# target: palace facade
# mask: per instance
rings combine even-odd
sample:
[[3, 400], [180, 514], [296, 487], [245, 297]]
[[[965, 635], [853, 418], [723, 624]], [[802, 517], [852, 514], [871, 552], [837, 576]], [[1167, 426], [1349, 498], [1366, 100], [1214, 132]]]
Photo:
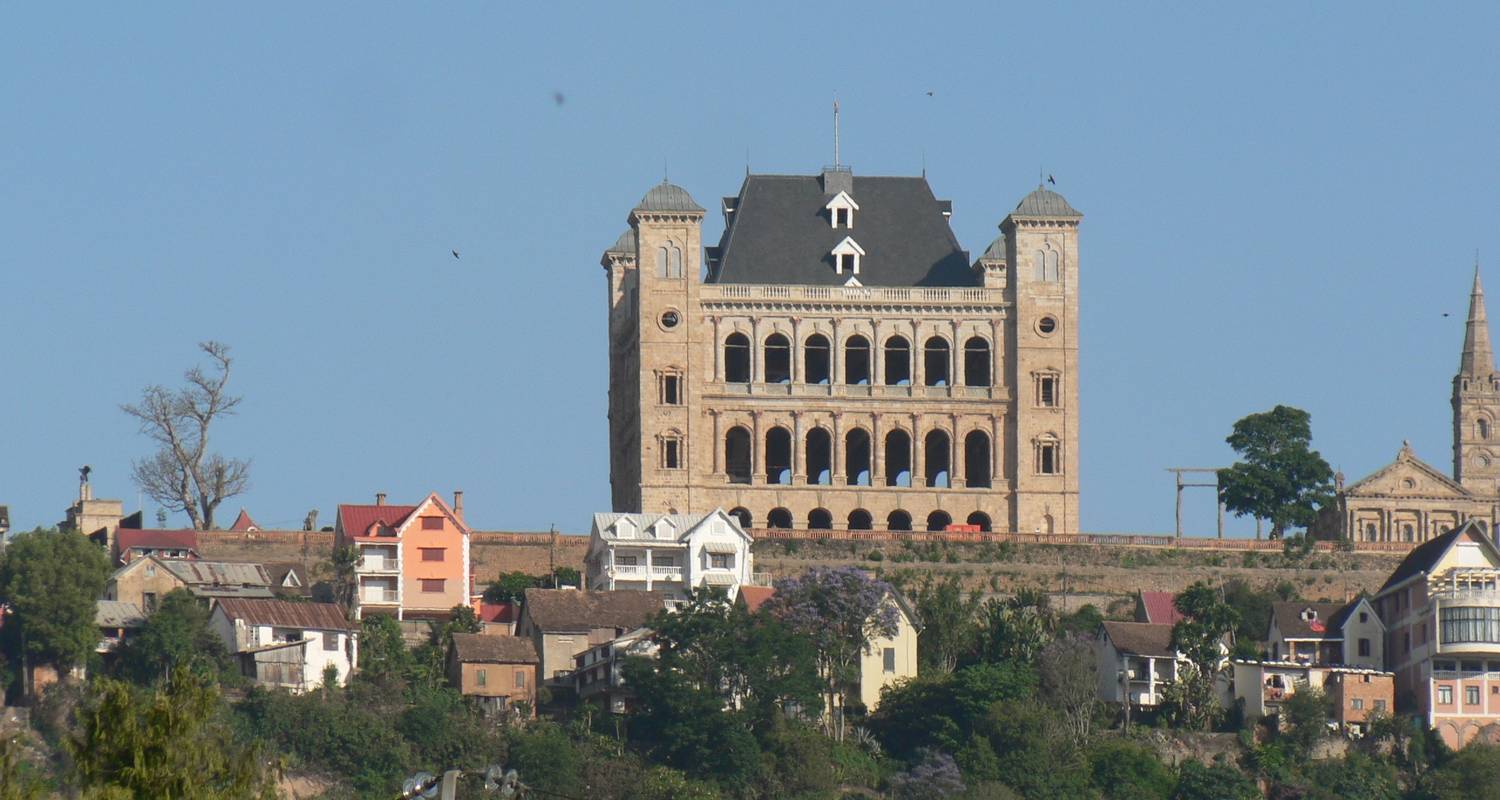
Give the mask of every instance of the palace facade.
[[1039, 186], [999, 222], [1000, 235], [972, 263], [950, 228], [951, 203], [936, 199], [925, 177], [857, 177], [849, 167], [831, 167], [815, 175], [747, 175], [737, 195], [723, 198], [724, 233], [716, 246], [702, 245], [704, 209], [682, 188], [665, 182], [652, 188], [628, 214], [629, 227], [603, 255], [609, 306], [609, 403], [612, 506], [618, 512], [703, 514], [723, 507], [748, 527], [868, 530], [941, 530], [955, 524], [1000, 531], [1074, 532], [1078, 530], [1078, 228], [1082, 216], [1059, 194]]

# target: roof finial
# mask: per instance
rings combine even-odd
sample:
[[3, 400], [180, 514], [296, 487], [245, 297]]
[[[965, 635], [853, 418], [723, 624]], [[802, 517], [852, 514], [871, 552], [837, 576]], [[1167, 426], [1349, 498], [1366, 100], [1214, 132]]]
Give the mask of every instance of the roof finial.
[[668, 159], [664, 157], [663, 162], [663, 179], [662, 183], [665, 184], [669, 183], [669, 164]]
[[840, 166], [840, 141], [839, 118], [839, 104], [836, 92], [833, 104], [834, 140], [834, 167]]
[[926, 156], [925, 147], [922, 150], [922, 176], [925, 180], [927, 176], [927, 171]]

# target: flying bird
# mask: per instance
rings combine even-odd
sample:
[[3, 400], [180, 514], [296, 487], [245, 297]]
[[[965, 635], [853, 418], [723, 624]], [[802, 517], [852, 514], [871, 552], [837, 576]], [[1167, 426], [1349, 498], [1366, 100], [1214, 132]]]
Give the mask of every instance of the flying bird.
[[1053, 176], [1049, 173], [1047, 180], [1049, 184], [1056, 185], [1056, 182]]
[[451, 251], [453, 256], [455, 259], [459, 259], [460, 255], [458, 251], [455, 249]]
[[926, 95], [930, 97], [934, 96], [934, 92], [930, 90], [926, 92]]
[[565, 96], [559, 91], [553, 91], [553, 98], [556, 105], [560, 107], [566, 102]]
[[1450, 313], [1446, 312], [1445, 312], [1441, 315], [1446, 318], [1450, 316]]

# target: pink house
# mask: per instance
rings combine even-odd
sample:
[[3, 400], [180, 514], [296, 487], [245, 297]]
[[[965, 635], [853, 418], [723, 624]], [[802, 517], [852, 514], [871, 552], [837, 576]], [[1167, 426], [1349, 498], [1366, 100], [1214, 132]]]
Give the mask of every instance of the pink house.
[[356, 564], [355, 617], [368, 613], [385, 613], [401, 618], [446, 618], [454, 606], [471, 604], [470, 569], [470, 530], [463, 520], [462, 492], [455, 492], [451, 507], [436, 492], [414, 505], [387, 505], [384, 494], [377, 494], [374, 505], [339, 505], [335, 527], [335, 544], [355, 546], [360, 557]]

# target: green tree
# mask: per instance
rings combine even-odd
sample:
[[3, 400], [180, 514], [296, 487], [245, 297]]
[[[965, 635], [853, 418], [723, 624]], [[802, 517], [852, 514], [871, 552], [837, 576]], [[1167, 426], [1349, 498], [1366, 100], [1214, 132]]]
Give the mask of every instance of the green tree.
[[1234, 465], [1218, 471], [1221, 498], [1227, 509], [1239, 516], [1248, 515], [1271, 520], [1271, 538], [1278, 538], [1290, 527], [1305, 527], [1315, 519], [1317, 508], [1332, 500], [1332, 470], [1318, 452], [1310, 449], [1311, 438], [1310, 415], [1300, 409], [1279, 405], [1270, 411], [1248, 415], [1234, 424], [1232, 433], [1225, 441], [1242, 457]]
[[176, 668], [183, 666], [207, 674], [223, 674], [229, 672], [230, 660], [221, 639], [209, 629], [209, 614], [188, 590], [178, 588], [164, 596], [157, 611], [148, 619], [137, 635], [127, 641], [120, 658], [121, 672], [132, 681], [144, 685], [169, 677]]
[[982, 625], [979, 648], [981, 659], [993, 662], [1013, 660], [1032, 663], [1040, 652], [1053, 638], [1056, 628], [1056, 617], [1047, 594], [1039, 589], [1021, 589], [1012, 597], [1004, 600], [993, 598], [986, 602], [981, 612]]
[[31, 772], [28, 766], [21, 761], [21, 741], [19, 737], [0, 738], [0, 800], [39, 800], [43, 795], [43, 787]]
[[1076, 746], [1086, 745], [1093, 731], [1093, 717], [1098, 705], [1096, 671], [1097, 665], [1094, 647], [1089, 640], [1069, 636], [1055, 640], [1044, 648], [1037, 659], [1042, 699], [1060, 715], [1072, 743]]
[[1236, 769], [1221, 756], [1208, 766], [1193, 758], [1185, 762], [1180, 767], [1177, 788], [1172, 796], [1174, 800], [1260, 800], [1262, 795], [1255, 782]]
[[1327, 722], [1334, 710], [1333, 698], [1316, 688], [1308, 687], [1298, 690], [1284, 701], [1281, 712], [1285, 723], [1280, 736], [1288, 744], [1290, 757], [1299, 763], [1310, 761], [1315, 746], [1328, 735]]
[[101, 596], [110, 572], [109, 561], [99, 546], [80, 533], [38, 529], [15, 536], [0, 554], [0, 602], [9, 607], [2, 634], [5, 657], [15, 663], [51, 663], [63, 668], [83, 663], [100, 640], [95, 621], [97, 599]]
[[1318, 762], [1311, 771], [1307, 800], [1400, 800], [1402, 796], [1395, 769], [1390, 765], [1358, 752], [1350, 752], [1340, 759]]
[[399, 623], [395, 619], [384, 615], [372, 614], [364, 617], [361, 622], [358, 665], [363, 677], [376, 681], [403, 680], [413, 668], [413, 659], [405, 644]]
[[518, 602], [523, 598], [525, 589], [539, 586], [540, 580], [521, 571], [513, 571], [499, 574], [496, 579], [488, 584], [483, 594], [484, 603], [495, 603]]
[[82, 728], [68, 743], [81, 786], [92, 796], [115, 798], [200, 798], [207, 800], [232, 800], [275, 797], [274, 771], [267, 769], [258, 752], [237, 742], [222, 718], [222, 708], [217, 690], [188, 670], [177, 670], [163, 687], [138, 697], [128, 684], [103, 678], [96, 686], [97, 698], [82, 715]]
[[1088, 756], [1093, 784], [1107, 800], [1168, 800], [1172, 795], [1177, 780], [1170, 769], [1148, 748], [1136, 742], [1124, 739], [1102, 737], [1089, 749]]
[[554, 568], [548, 579], [549, 585], [553, 588], [570, 587], [582, 587], [582, 580], [580, 571], [576, 568], [569, 566], [559, 566]]
[[1182, 694], [1187, 719], [1205, 725], [1211, 722], [1213, 712], [1213, 684], [1224, 656], [1221, 648], [1225, 638], [1239, 622], [1239, 613], [1222, 600], [1218, 591], [1204, 582], [1197, 581], [1175, 597], [1175, 606], [1186, 618], [1173, 625], [1171, 643], [1194, 667], [1178, 680], [1187, 683]]
[[981, 732], [987, 736], [989, 745], [997, 757], [997, 775], [1026, 798], [1045, 798], [1049, 800], [1092, 800], [1095, 796], [1089, 766], [1082, 751], [1072, 746], [1068, 738], [1060, 733], [1063, 726], [1054, 711], [1040, 703], [1030, 700], [998, 702], [991, 708]]
[[958, 575], [949, 575], [939, 579], [929, 574], [916, 587], [911, 597], [922, 626], [918, 639], [918, 652], [920, 665], [923, 670], [944, 673], [952, 672], [960, 659], [973, 649], [978, 638], [977, 613], [982, 604], [981, 595], [976, 589], [965, 593]]
[[1088, 638], [1093, 637], [1097, 634], [1105, 617], [1094, 604], [1084, 604], [1074, 612], [1059, 616], [1057, 622], [1057, 630], [1059, 634], [1068, 634]]
[[332, 600], [348, 613], [353, 609], [357, 580], [357, 570], [361, 557], [357, 548], [352, 545], [345, 544], [337, 546], [332, 550], [329, 560], [319, 565], [319, 572], [327, 575], [330, 583]]
[[1500, 746], [1473, 743], [1460, 750], [1451, 758], [1428, 774], [1423, 795], [1434, 800], [1500, 800]]
[[993, 706], [1000, 702], [1032, 697], [1037, 692], [1038, 680], [1035, 671], [1026, 665], [1014, 662], [978, 664], [963, 667], [948, 675], [924, 677], [891, 685], [883, 691], [880, 703], [867, 722], [886, 753], [904, 760], [912, 759], [924, 748], [959, 754], [965, 745], [976, 738]]

